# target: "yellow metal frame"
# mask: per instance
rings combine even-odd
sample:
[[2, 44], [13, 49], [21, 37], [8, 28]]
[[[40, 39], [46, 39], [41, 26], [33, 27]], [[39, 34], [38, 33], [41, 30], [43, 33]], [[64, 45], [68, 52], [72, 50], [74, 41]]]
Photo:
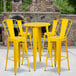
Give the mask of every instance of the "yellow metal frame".
[[24, 26], [28, 27], [32, 27], [33, 35], [33, 56], [34, 68], [34, 72], [36, 69], [36, 64], [37, 52], [37, 44], [38, 42], [38, 47], [39, 55], [39, 59], [41, 62], [41, 34], [42, 30], [41, 32], [41, 27], [46, 27], [47, 29], [46, 29], [48, 33], [48, 27], [49, 25], [50, 27], [50, 23], [44, 22], [32, 22], [30, 23], [25, 23]]
[[[43, 70], [46, 70], [47, 62], [48, 58], [48, 54], [50, 50], [50, 55], [52, 55], [52, 48], [53, 45], [52, 44], [54, 43], [55, 57], [54, 55], [54, 64], [56, 68], [56, 62], [58, 62], [58, 72], [60, 76], [61, 63], [61, 43], [64, 42], [65, 44], [66, 52], [66, 56], [62, 56], [66, 58], [62, 59], [62, 60], [67, 59], [68, 67], [69, 71], [70, 69], [69, 62], [68, 53], [67, 40], [67, 36], [69, 31], [72, 24], [72, 20], [70, 19], [62, 18], [64, 19], [60, 19], [62, 22], [61, 27], [60, 36], [53, 36], [49, 37], [48, 35], [48, 46], [46, 60], [45, 69]], [[69, 28], [68, 26], [69, 20], [70, 21]], [[52, 60], [52, 56], [50, 57]]]
[[[52, 28], [52, 32], [50, 32], [46, 33], [48, 32], [44, 33], [43, 41], [42, 54], [43, 55], [44, 44], [45, 42], [45, 38], [47, 35], [52, 36], [56, 36], [56, 34], [59, 28], [60, 24], [59, 20], [61, 19], [56, 19], [58, 20], [50, 20], [49, 23], [53, 22]], [[59, 25], [58, 23], [59, 21]], [[50, 25], [51, 25], [51, 24], [50, 23]]]
[[[2, 23], [8, 36], [8, 40], [7, 49], [7, 53], [6, 62], [5, 71], [7, 68], [7, 64], [8, 60], [12, 60], [13, 61], [12, 59], [9, 59], [12, 57], [8, 57], [9, 50], [10, 44], [10, 42], [13, 42], [14, 45], [14, 70], [16, 76], [17, 68], [17, 61], [20, 68], [20, 44], [22, 41], [22, 46], [23, 50], [22, 48], [23, 54], [26, 50], [27, 59], [29, 71], [30, 71], [29, 61], [28, 56], [27, 45], [26, 38], [17, 36], [15, 36], [14, 32], [13, 19], [6, 19], [2, 21]], [[24, 53], [22, 57], [24, 58]], [[8, 26], [8, 31], [7, 29]], [[6, 26], [7, 26], [7, 27], [6, 28]]]
[[[24, 32], [23, 33], [22, 22], [23, 21], [25, 23], [27, 22], [25, 20], [16, 20], [18, 25], [19, 29], [20, 30], [18, 35], [22, 37], [28, 38], [26, 37], [29, 36], [31, 46], [32, 56], [33, 54], [32, 45], [31, 34], [32, 33], [26, 32], [28, 33]], [[26, 30], [28, 31], [28, 27], [26, 27]]]

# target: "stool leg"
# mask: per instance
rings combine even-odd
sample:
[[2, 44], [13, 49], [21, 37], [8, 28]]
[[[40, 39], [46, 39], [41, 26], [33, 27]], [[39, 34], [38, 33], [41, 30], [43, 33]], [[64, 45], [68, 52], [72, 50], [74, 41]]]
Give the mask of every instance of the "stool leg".
[[10, 42], [8, 40], [7, 49], [7, 54], [6, 61], [5, 70], [6, 72], [7, 66], [8, 58], [9, 48], [10, 44], [9, 46]]
[[14, 43], [14, 71], [16, 76], [17, 68], [17, 63], [18, 51], [18, 44], [15, 40]]
[[56, 68], [56, 43], [54, 43], [54, 64]]
[[24, 59], [25, 49], [25, 43], [22, 43], [22, 66], [23, 64]]
[[33, 55], [32, 43], [31, 38], [31, 34], [29, 35], [31, 47], [32, 55]]
[[52, 56], [52, 42], [48, 42], [48, 47], [50, 54], [51, 61], [51, 65], [53, 68]]
[[49, 52], [47, 49], [46, 61], [45, 67], [44, 71], [46, 71], [47, 62], [48, 58], [48, 54]]
[[58, 72], [60, 76], [61, 64], [61, 41], [59, 40], [58, 39], [57, 43], [56, 47], [57, 45], [57, 50], [58, 62]]
[[41, 55], [43, 55], [43, 52], [45, 40], [45, 33], [44, 35], [43, 42], [42, 53]]
[[28, 54], [27, 47], [27, 43], [25, 43], [25, 50], [27, 58], [27, 60], [29, 71], [30, 71], [29, 61]]
[[65, 44], [66, 50], [67, 60], [68, 66], [68, 70], [70, 70], [69, 62], [68, 53], [67, 41], [66, 39]]
[[18, 43], [18, 65], [20, 68], [20, 43]]

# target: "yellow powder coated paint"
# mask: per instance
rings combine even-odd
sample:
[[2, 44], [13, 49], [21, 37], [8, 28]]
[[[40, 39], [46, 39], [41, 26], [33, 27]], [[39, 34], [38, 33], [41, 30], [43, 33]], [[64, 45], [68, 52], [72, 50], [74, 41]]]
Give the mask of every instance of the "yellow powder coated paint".
[[[47, 34], [48, 32], [48, 26], [50, 26], [50, 23], [44, 22], [33, 22], [31, 23], [25, 23], [24, 25], [28, 27], [32, 27], [33, 35], [33, 56], [34, 66], [34, 70], [36, 70], [36, 63], [37, 51], [37, 41], [38, 43], [38, 47], [39, 55], [39, 59], [41, 62], [41, 27], [46, 27]], [[28, 31], [27, 29], [26, 31]]]
[[[6, 31], [8, 36], [8, 40], [7, 51], [6, 63], [5, 70], [7, 69], [7, 64], [8, 60], [10, 60], [14, 61], [14, 71], [16, 76], [17, 68], [17, 62], [20, 68], [20, 44], [22, 41], [22, 46], [23, 56], [22, 56], [24, 59], [24, 53], [26, 50], [26, 54], [27, 58], [26, 59], [28, 63], [29, 72], [30, 70], [29, 62], [28, 55], [27, 46], [26, 37], [23, 37], [15, 36], [14, 31], [13, 19], [5, 19], [2, 23]], [[11, 57], [8, 57], [9, 50], [10, 42], [13, 42], [14, 46], [13, 44], [14, 48], [14, 60], [11, 59]], [[8, 30], [7, 28], [8, 26]]]
[[[66, 19], [66, 18], [60, 19], [63, 22], [61, 24], [60, 36], [47, 36], [48, 37], [48, 49], [47, 49], [47, 55], [46, 55], [46, 64], [45, 64], [45, 69], [44, 70], [46, 70], [46, 66], [47, 66], [47, 61], [49, 59], [48, 57], [48, 53], [50, 53], [51, 64], [53, 64], [52, 62], [52, 47], [54, 42], [54, 50], [55, 50], [55, 55], [54, 55], [54, 64], [56, 68], [56, 62], [58, 62], [58, 72], [60, 76], [60, 69], [61, 69], [61, 60], [64, 60], [67, 59], [67, 63], [68, 63], [68, 68], [70, 70], [70, 66], [69, 66], [69, 59], [68, 58], [67, 36], [69, 31], [72, 24], [72, 20], [71, 19]], [[64, 57], [64, 59], [61, 59], [61, 45], [64, 42], [65, 43], [65, 48], [66, 48], [66, 57]], [[68, 26], [68, 23], [69, 23], [69, 26]], [[69, 22], [70, 22], [70, 23]]]

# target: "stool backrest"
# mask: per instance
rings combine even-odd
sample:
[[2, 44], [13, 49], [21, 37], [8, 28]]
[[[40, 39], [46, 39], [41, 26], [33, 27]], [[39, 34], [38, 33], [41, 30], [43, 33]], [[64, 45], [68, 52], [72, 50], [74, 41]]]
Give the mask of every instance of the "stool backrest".
[[59, 19], [55, 20], [52, 21], [52, 20], [49, 21], [50, 23], [53, 22], [52, 25], [52, 33], [56, 33], [58, 31], [60, 24], [59, 23]]
[[72, 20], [70, 19], [62, 18], [64, 19], [59, 19], [62, 21], [61, 26], [60, 33], [60, 37], [63, 37], [68, 35], [70, 28], [72, 24]]
[[16, 19], [6, 19], [2, 21], [2, 23], [6, 32], [9, 38], [10, 37], [15, 37], [14, 26], [13, 21]]
[[23, 33], [23, 24], [21, 23], [25, 22], [23, 23], [27, 22], [23, 20], [16, 20], [19, 28], [19, 34], [22, 35]]

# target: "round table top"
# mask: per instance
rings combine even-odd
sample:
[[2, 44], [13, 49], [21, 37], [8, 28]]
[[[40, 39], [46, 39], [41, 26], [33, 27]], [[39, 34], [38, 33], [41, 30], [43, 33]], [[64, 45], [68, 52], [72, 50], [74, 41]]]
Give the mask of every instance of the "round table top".
[[28, 23], [25, 23], [24, 26], [31, 27], [43, 27], [50, 26], [50, 23], [46, 22], [32, 22]]

